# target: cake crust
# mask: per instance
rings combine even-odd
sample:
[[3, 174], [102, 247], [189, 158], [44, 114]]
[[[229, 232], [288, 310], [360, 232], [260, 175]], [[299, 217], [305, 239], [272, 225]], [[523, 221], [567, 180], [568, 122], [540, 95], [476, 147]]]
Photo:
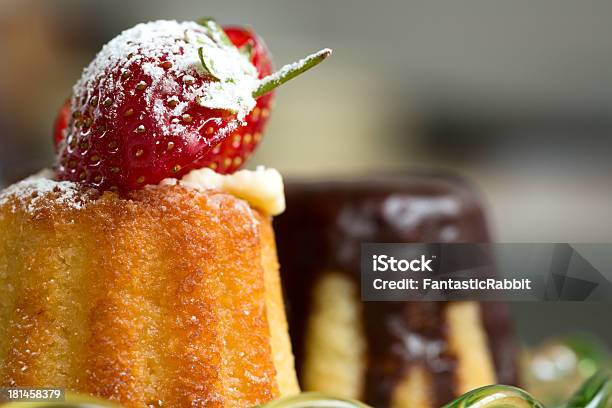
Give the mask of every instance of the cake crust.
[[[0, 301], [0, 384], [7, 386], [56, 386], [92, 394], [131, 406], [251, 407], [297, 390], [297, 383], [288, 379], [279, 387], [278, 374], [295, 378], [282, 303], [278, 299], [278, 267], [269, 217], [251, 209], [246, 202], [217, 191], [199, 192], [179, 186], [155, 186], [121, 196], [110, 191], [102, 195], [80, 187], [58, 183], [56, 187], [4, 194], [0, 200], [0, 287], [5, 294]], [[269, 319], [268, 304], [274, 304], [273, 319]]]

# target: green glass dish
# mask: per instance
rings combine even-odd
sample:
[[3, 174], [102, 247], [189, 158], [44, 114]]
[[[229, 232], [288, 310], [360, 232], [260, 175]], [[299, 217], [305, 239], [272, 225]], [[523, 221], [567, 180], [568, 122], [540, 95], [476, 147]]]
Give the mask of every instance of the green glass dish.
[[272, 401], [259, 407], [260, 408], [370, 408], [368, 405], [354, 400], [335, 398], [319, 393], [311, 392], [306, 392], [298, 395], [287, 397]]
[[585, 382], [563, 407], [564, 408], [612, 408], [612, 372], [608, 370], [598, 372]]
[[[469, 392], [441, 408], [545, 408], [545, 406], [524, 390], [516, 387], [501, 385], [490, 385]], [[612, 408], [612, 373], [606, 370], [597, 373], [587, 380], [569, 400], [569, 401], [557, 408]], [[323, 394], [310, 392], [283, 398], [259, 406], [256, 408], [371, 408], [367, 405], [354, 400], [330, 397]], [[114, 404], [89, 397], [67, 393], [66, 402], [13, 402], [4, 404], [1, 408], [119, 408]]]
[[527, 392], [519, 388], [501, 385], [491, 385], [476, 389], [467, 393], [450, 403], [442, 408], [544, 408], [544, 406]]

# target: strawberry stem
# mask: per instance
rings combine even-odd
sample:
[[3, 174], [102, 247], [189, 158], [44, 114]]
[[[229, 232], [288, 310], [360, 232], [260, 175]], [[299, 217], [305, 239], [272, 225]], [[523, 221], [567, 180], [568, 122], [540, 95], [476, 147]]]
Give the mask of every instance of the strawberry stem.
[[207, 29], [209, 35], [216, 43], [230, 47], [235, 47], [223, 29], [212, 17], [206, 17], [199, 20], [198, 19], [198, 23]]
[[272, 74], [261, 79], [259, 87], [253, 92], [253, 97], [257, 98], [269, 92], [288, 81], [303, 73], [317, 65], [331, 55], [332, 49], [326, 48], [308, 56], [300, 61], [290, 64], [285, 65], [279, 70]]

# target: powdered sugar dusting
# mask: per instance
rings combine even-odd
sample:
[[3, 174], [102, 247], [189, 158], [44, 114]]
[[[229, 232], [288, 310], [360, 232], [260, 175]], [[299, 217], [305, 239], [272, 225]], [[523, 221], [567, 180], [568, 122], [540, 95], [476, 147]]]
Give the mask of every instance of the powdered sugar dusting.
[[12, 205], [11, 210], [16, 211], [23, 208], [27, 212], [32, 213], [48, 205], [50, 201], [55, 204], [74, 209], [79, 209], [83, 207], [83, 194], [76, 183], [65, 181], [58, 182], [52, 179], [53, 171], [45, 170], [11, 186], [0, 192], [0, 206]]
[[[116, 102], [120, 103], [126, 94], [134, 90], [124, 88], [121, 79], [108, 74], [109, 67], [125, 69], [135, 62], [141, 62], [143, 73], [150, 78], [150, 83], [145, 91], [145, 101], [165, 134], [181, 134], [184, 130], [184, 126], [178, 122], [168, 127], [165, 120], [167, 113], [163, 105], [164, 101], [159, 101], [153, 96], [162, 89], [164, 94], [181, 94], [182, 99], [191, 102], [195, 101], [202, 106], [233, 111], [241, 123], [256, 104], [252, 94], [259, 84], [257, 71], [250, 61], [234, 47], [226, 44], [210, 35], [205, 27], [194, 22], [160, 21], [140, 24], [123, 32], [105, 45], [88, 67], [84, 69], [82, 77], [74, 87], [73, 91], [77, 98], [93, 93], [97, 85], [113, 91], [116, 96]], [[213, 74], [217, 81], [209, 81], [197, 86], [193, 84], [194, 78]], [[173, 108], [172, 115], [181, 115], [188, 104], [182, 103]], [[211, 65], [208, 70], [203, 66], [199, 53], [200, 48], [205, 59]], [[170, 67], [166, 69], [160, 66], [160, 61], [166, 61]], [[73, 98], [73, 109], [77, 108], [78, 99]], [[182, 82], [186, 87], [178, 86]]]

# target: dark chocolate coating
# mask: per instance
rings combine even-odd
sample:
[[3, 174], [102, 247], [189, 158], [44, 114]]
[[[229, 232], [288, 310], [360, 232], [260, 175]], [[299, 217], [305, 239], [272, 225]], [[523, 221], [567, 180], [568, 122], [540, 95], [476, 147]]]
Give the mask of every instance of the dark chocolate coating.
[[[326, 270], [342, 271], [359, 280], [360, 244], [371, 242], [439, 243], [450, 242], [488, 242], [490, 238], [479, 195], [462, 180], [446, 176], [412, 174], [374, 177], [358, 181], [286, 183], [287, 211], [275, 220], [282, 277], [288, 303], [288, 315], [298, 370], [300, 374], [303, 355], [304, 327], [309, 311], [311, 289], [319, 273]], [[404, 302], [364, 302], [364, 324], [368, 345], [368, 367], [366, 377], [365, 402], [380, 408], [389, 406], [392, 390], [408, 367], [420, 363], [433, 375], [435, 400], [439, 407], [454, 398], [455, 358], [447, 351], [446, 328], [443, 317], [446, 303]], [[514, 360], [515, 354], [509, 317], [505, 305], [488, 303], [483, 318], [500, 383], [516, 384]], [[408, 350], [410, 343], [419, 345]]]

